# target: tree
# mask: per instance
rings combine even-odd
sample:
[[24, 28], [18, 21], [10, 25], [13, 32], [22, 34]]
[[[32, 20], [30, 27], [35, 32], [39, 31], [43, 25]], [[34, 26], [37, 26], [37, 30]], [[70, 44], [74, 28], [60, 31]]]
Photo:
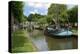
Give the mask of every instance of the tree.
[[51, 24], [53, 21], [52, 22], [53, 18], [51, 15], [48, 15], [44, 17], [47, 19], [45, 19], [47, 22], [47, 24]]
[[23, 16], [23, 2], [19, 1], [11, 1], [10, 4], [11, 8], [10, 6], [11, 10], [11, 11], [14, 17], [18, 22], [22, 22], [24, 17]]
[[69, 20], [71, 23], [76, 23], [77, 22], [78, 24], [78, 6], [73, 7], [72, 9], [68, 10], [68, 14]]
[[27, 19], [27, 20], [31, 22], [34, 17], [34, 15], [32, 14], [30, 14]]
[[[63, 21], [64, 22], [67, 16], [67, 6], [63, 4], [51, 4], [50, 8], [48, 8], [48, 15], [51, 16], [51, 19], [57, 19], [58, 24], [60, 19], [60, 21]], [[58, 19], [57, 19], [58, 18]]]
[[[25, 19], [23, 13], [23, 5], [24, 5], [22, 1], [12, 1], [8, 3], [10, 4], [9, 5], [11, 10], [10, 9], [11, 15], [11, 23], [12, 31], [15, 29], [16, 30], [14, 27], [14, 26], [19, 29], [20, 28], [22, 28], [24, 24]], [[21, 26], [21, 24], [22, 24], [22, 25]]]
[[34, 13], [36, 14], [30, 14], [27, 19], [29, 22], [29, 26], [30, 24], [29, 28], [31, 28], [31, 24], [32, 26], [31, 22], [36, 22], [34, 23], [41, 25], [39, 26], [43, 26], [44, 22], [45, 24], [44, 20], [45, 22], [44, 17], [45, 16], [38, 14]]
[[27, 17], [28, 19], [28, 17], [24, 15], [24, 22], [28, 21]]

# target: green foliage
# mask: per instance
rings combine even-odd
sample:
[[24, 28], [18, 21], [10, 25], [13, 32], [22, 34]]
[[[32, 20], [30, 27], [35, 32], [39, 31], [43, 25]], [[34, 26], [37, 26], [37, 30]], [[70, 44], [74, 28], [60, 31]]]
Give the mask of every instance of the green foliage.
[[10, 6], [11, 10], [11, 12], [12, 12], [15, 19], [17, 19], [17, 21], [22, 22], [24, 20], [23, 13], [23, 2], [21, 1], [11, 1], [10, 4], [11, 8]]
[[52, 20], [53, 17], [54, 19], [59, 18], [59, 20], [64, 22], [66, 20], [67, 14], [67, 9], [66, 5], [62, 4], [51, 4], [50, 8], [48, 8], [48, 15], [50, 15]]
[[46, 24], [47, 22], [45, 17], [42, 17], [44, 18], [40, 18], [38, 21], [38, 24]]
[[[55, 15], [61, 14], [62, 12], [66, 10], [66, 5], [62, 4], [51, 4], [50, 8], [48, 8], [48, 14], [53, 15], [51, 14]], [[56, 14], [54, 14], [54, 13], [55, 13]]]
[[73, 23], [78, 22], [78, 6], [73, 7], [72, 9], [68, 10], [69, 21]]
[[38, 20], [39, 19], [45, 17], [43, 15], [37, 14], [30, 14], [27, 19], [29, 21], [33, 21], [37, 22]]
[[68, 17], [67, 10], [63, 12], [60, 14], [59, 20], [63, 22], [63, 23], [66, 22], [67, 22]]
[[33, 17], [34, 19], [34, 14], [30, 14], [27, 19], [28, 21], [32, 21]]
[[24, 21], [23, 19], [24, 22], [29, 21], [27, 19], [28, 17], [24, 15]]
[[48, 24], [52, 23], [52, 21], [53, 17], [51, 15], [47, 15], [46, 18], [46, 20]]

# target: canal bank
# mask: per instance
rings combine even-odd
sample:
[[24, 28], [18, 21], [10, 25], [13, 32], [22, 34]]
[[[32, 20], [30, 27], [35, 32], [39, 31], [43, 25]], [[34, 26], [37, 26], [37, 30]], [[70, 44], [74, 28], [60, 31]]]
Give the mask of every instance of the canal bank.
[[23, 52], [32, 52], [37, 51], [37, 49], [34, 44], [33, 44], [31, 40], [28, 36], [29, 36], [27, 32], [25, 31], [27, 30], [18, 30], [14, 32], [13, 32], [12, 36], [12, 40], [11, 49], [12, 47], [11, 51], [12, 53], [16, 53], [20, 52], [18, 53]]

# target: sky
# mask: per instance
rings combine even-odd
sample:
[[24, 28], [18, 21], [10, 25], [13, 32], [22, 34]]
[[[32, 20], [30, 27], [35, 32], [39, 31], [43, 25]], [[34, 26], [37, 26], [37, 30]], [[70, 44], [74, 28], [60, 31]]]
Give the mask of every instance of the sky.
[[[24, 15], [28, 16], [28, 15], [32, 13], [33, 14], [37, 13], [43, 15], [47, 15], [48, 9], [52, 3], [45, 2], [47, 3], [41, 2], [25, 2], [24, 5], [23, 11]], [[67, 5], [68, 9], [72, 8], [73, 7], [75, 6], [73, 5]]]

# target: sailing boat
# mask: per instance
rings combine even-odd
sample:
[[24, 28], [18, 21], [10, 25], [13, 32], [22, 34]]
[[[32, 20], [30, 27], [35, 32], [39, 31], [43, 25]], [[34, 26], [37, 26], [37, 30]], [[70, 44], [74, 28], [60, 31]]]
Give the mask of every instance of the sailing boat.
[[[47, 27], [45, 32], [47, 32], [47, 34], [50, 34], [54, 36], [57, 36], [62, 37], [60, 36], [64, 37], [66, 36], [67, 37], [68, 37], [72, 35], [72, 33], [67, 25], [66, 29], [65, 27], [61, 27], [59, 22], [59, 18], [56, 14], [56, 20], [52, 20], [55, 22], [55, 25], [51, 25]], [[69, 21], [67, 17], [67, 19], [69, 25]], [[57, 11], [59, 10], [57, 9], [56, 9]]]

